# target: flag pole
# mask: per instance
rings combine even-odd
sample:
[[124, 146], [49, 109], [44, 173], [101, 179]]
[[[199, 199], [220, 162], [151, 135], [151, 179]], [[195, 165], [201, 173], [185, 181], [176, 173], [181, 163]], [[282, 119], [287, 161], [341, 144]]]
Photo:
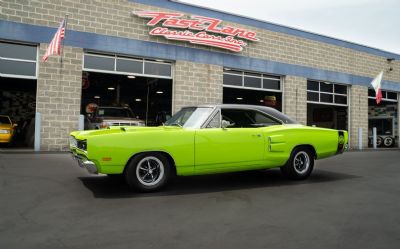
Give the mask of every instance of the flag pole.
[[61, 53], [60, 58], [61, 67], [62, 69], [63, 61], [63, 53], [64, 41], [66, 37], [67, 30], [68, 18], [68, 14], [66, 14], [65, 17], [65, 22], [64, 33], [64, 37], [61, 42], [61, 48], [60, 55]]

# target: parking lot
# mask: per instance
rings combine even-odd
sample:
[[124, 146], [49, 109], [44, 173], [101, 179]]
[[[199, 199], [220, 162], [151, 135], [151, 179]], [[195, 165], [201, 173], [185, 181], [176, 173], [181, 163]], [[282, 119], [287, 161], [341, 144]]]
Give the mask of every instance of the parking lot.
[[310, 179], [305, 181], [290, 181], [283, 178], [278, 170], [177, 178], [163, 192], [147, 194], [131, 193], [123, 182], [104, 176], [92, 176], [76, 166], [68, 153], [0, 153], [0, 248], [142, 248], [295, 248], [400, 248], [400, 150], [390, 151], [348, 152], [343, 155], [319, 161]]

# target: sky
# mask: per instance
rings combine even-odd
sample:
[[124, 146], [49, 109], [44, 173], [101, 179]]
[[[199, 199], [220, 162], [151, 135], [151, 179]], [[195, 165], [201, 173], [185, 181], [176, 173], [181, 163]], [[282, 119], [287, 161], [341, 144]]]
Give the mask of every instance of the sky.
[[263, 0], [179, 0], [182, 2], [193, 4], [237, 14], [270, 22], [340, 39], [395, 53], [400, 55], [400, 0]]

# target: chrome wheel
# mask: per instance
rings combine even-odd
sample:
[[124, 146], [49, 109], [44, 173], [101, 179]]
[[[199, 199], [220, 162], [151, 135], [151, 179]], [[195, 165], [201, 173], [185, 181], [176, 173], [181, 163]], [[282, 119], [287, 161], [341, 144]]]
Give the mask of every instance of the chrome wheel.
[[152, 156], [148, 156], [143, 158], [138, 162], [136, 169], [136, 176], [138, 181], [142, 184], [146, 186], [153, 186], [157, 184], [163, 179], [164, 173], [164, 166], [163, 162], [156, 157]]
[[295, 155], [293, 165], [294, 163], [294, 170], [299, 174], [303, 174], [307, 172], [309, 168], [310, 164], [310, 159], [309, 155], [305, 152], [304, 151], [300, 151]]

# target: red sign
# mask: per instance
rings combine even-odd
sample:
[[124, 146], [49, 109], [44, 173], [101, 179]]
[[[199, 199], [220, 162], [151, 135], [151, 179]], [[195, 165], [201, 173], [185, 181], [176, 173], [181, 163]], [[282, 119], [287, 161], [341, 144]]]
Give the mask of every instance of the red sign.
[[[187, 41], [194, 44], [198, 44], [221, 48], [236, 52], [242, 51], [248, 44], [243, 40], [256, 41], [260, 40], [256, 36], [255, 32], [241, 28], [237, 28], [229, 26], [221, 26], [222, 20], [213, 18], [198, 16], [192, 16], [188, 19], [182, 18], [185, 14], [179, 13], [160, 12], [142, 11], [135, 12], [136, 16], [152, 19], [146, 24], [149, 26], [154, 26], [158, 24], [162, 24], [162, 27], [155, 27], [148, 33], [151, 35], [158, 36], [162, 36], [167, 39], [174, 40]], [[186, 29], [184, 30], [171, 30], [170, 28]]]

